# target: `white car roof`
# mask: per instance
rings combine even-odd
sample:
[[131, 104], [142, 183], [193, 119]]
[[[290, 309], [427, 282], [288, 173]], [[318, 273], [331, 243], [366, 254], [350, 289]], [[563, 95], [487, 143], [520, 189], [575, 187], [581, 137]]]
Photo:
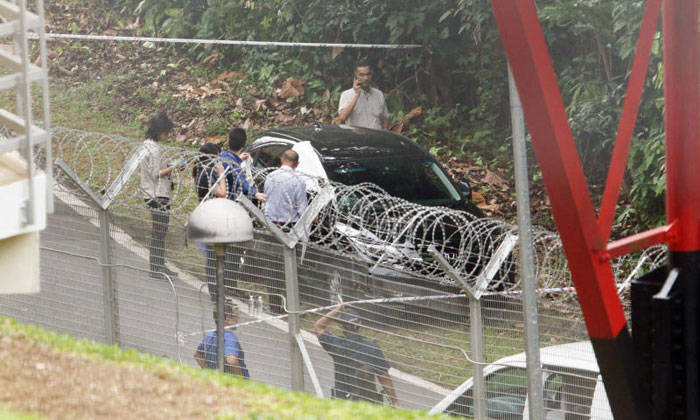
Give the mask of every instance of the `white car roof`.
[[[599, 369], [592, 346], [590, 341], [577, 342], [545, 347], [540, 349], [540, 356], [542, 365], [547, 368], [561, 368], [581, 370], [599, 374]], [[499, 370], [501, 365], [515, 366], [525, 368], [526, 364], [526, 358], [524, 352], [500, 359], [490, 366], [494, 368], [489, 370]]]

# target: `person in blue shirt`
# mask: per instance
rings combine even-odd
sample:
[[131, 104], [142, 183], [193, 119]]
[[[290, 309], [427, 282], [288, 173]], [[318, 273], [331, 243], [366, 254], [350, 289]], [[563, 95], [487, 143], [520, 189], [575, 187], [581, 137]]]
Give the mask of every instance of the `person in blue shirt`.
[[[224, 308], [226, 329], [224, 336], [224, 372], [243, 377], [247, 379], [251, 377], [245, 363], [244, 352], [235, 333], [231, 331], [238, 322], [238, 309], [236, 305], [230, 302], [226, 302]], [[195, 359], [201, 368], [217, 369], [217, 335], [216, 331], [211, 331], [206, 333], [205, 337], [199, 345], [194, 355]], [[217, 320], [217, 312], [214, 310], [214, 319]]]
[[242, 163], [251, 156], [247, 153], [242, 153], [247, 141], [247, 136], [244, 129], [238, 127], [231, 130], [228, 134], [228, 144], [229, 150], [222, 151], [220, 155], [223, 160], [224, 169], [228, 169], [227, 178], [227, 199], [235, 200], [238, 194], [242, 193], [255, 198], [261, 201], [265, 201], [265, 194], [258, 192], [254, 186], [249, 184], [241, 167]]
[[[242, 193], [248, 196], [264, 202], [266, 199], [266, 195], [260, 192], [246, 180], [245, 171], [241, 168], [242, 163], [250, 157], [249, 153], [241, 153], [246, 146], [247, 136], [245, 130], [239, 127], [231, 130], [228, 134], [228, 144], [229, 150], [222, 151], [219, 155], [221, 158], [224, 170], [226, 170], [226, 198], [232, 200], [236, 200], [237, 196]], [[238, 271], [245, 251], [243, 248], [235, 245], [230, 245], [227, 249], [225, 260], [224, 271], [227, 293], [242, 299], [247, 299], [247, 293], [237, 288], [237, 283], [234, 277]]]

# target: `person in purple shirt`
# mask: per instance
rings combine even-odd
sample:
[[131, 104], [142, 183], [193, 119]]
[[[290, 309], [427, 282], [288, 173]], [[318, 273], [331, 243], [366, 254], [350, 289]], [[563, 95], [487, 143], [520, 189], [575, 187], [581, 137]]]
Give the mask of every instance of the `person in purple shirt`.
[[[238, 322], [238, 309], [236, 305], [230, 302], [226, 302], [224, 308], [226, 328], [224, 336], [224, 372], [229, 373], [249, 379], [250, 375], [245, 363], [244, 353], [237, 336], [231, 331]], [[217, 369], [217, 336], [216, 331], [208, 331], [193, 356], [201, 368]], [[217, 314], [214, 310], [214, 319], [217, 320]]]
[[265, 201], [265, 194], [260, 193], [253, 185], [250, 185], [241, 166], [243, 162], [251, 156], [247, 153], [242, 153], [247, 141], [247, 136], [244, 129], [238, 127], [231, 130], [228, 134], [228, 144], [229, 150], [221, 151], [220, 156], [223, 160], [224, 169], [228, 169], [227, 176], [227, 199], [235, 200], [238, 194], [242, 193], [255, 198], [261, 201]]

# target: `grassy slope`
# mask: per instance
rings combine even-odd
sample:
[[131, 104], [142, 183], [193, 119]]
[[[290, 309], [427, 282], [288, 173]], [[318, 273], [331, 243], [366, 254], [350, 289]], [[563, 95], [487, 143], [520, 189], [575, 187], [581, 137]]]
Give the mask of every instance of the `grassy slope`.
[[[125, 368], [137, 368], [165, 375], [180, 374], [194, 381], [206, 381], [218, 386], [246, 390], [253, 398], [247, 397], [244, 403], [249, 409], [247, 413], [237, 413], [236, 418], [259, 419], [331, 419], [335, 420], [352, 419], [417, 419], [430, 417], [424, 412], [397, 410], [386, 407], [369, 404], [317, 398], [309, 394], [287, 391], [270, 387], [256, 381], [246, 381], [229, 375], [225, 375], [209, 370], [203, 370], [162, 358], [116, 347], [99, 344], [90, 341], [75, 339], [68, 335], [51, 332], [32, 326], [21, 325], [9, 318], [0, 318], [0, 337], [23, 337], [31, 341], [45, 345], [57, 351], [71, 353], [87, 359], [117, 364]], [[37, 418], [28, 414], [5, 410], [0, 406], [0, 419], [26, 419]], [[429, 418], [449, 418], [443, 415]]]

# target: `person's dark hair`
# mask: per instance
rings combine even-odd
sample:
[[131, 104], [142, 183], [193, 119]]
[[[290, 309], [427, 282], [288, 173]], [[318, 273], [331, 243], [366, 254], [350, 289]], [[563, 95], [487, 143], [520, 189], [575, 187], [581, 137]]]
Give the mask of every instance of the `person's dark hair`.
[[[237, 308], [237, 305], [233, 303], [227, 302], [224, 305], [224, 314], [225, 318], [228, 316], [233, 314], [234, 310], [234, 308]], [[215, 308], [213, 312], [213, 317], [215, 322], [217, 321], [218, 317], [218, 313]]]
[[193, 175], [194, 180], [196, 186], [197, 184], [199, 174], [203, 167], [208, 165], [213, 160], [212, 156], [218, 156], [220, 152], [220, 148], [217, 144], [213, 143], [205, 143], [199, 150], [200, 154], [198, 158], [198, 164], [194, 166], [192, 175]]
[[286, 149], [282, 155], [282, 158], [287, 161], [293, 164], [297, 164], [299, 161], [299, 156], [297, 152], [291, 149]]
[[146, 137], [157, 142], [161, 134], [170, 132], [173, 127], [173, 123], [165, 113], [159, 113], [150, 119], [148, 123], [148, 127], [146, 133]]
[[247, 136], [245, 130], [239, 127], [237, 127], [229, 131], [228, 136], [228, 146], [230, 150], [235, 151], [241, 150], [245, 145], [247, 140]]
[[362, 59], [363, 60], [360, 60], [355, 63], [354, 72], [354, 73], [358, 71], [356, 70], [361, 67], [369, 67], [371, 72], [373, 69], [372, 65], [366, 60]]
[[360, 327], [360, 315], [356, 308], [351, 308], [346, 311], [341, 313], [339, 316], [339, 321], [345, 331], [352, 332], [356, 332]]

